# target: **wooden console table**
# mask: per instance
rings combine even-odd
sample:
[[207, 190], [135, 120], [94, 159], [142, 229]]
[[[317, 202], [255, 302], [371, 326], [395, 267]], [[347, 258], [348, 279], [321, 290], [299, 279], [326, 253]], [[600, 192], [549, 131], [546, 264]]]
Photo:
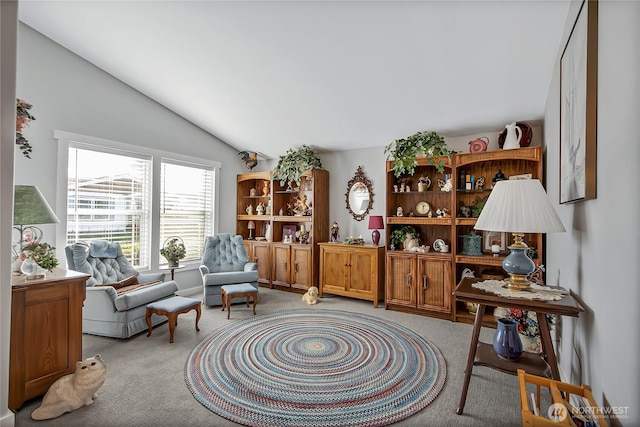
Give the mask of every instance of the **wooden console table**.
[[[528, 373], [540, 376], [551, 377], [559, 382], [560, 378], [557, 362], [548, 324], [546, 320], [546, 314], [577, 317], [583, 309], [571, 295], [567, 295], [559, 301], [547, 301], [523, 299], [519, 298], [503, 297], [472, 287], [473, 283], [483, 280], [476, 278], [463, 278], [453, 293], [457, 300], [478, 304], [466, 368], [464, 384], [458, 408], [456, 414], [462, 414], [464, 408], [473, 366], [486, 366], [507, 373], [516, 375], [519, 368]], [[527, 311], [535, 311], [537, 315], [543, 352], [538, 355], [531, 353], [525, 353], [516, 361], [506, 361], [497, 356], [491, 344], [479, 342], [479, 337], [486, 306], [497, 307], [515, 308]]]
[[26, 280], [24, 276], [12, 276], [11, 327], [9, 367], [9, 385], [8, 408], [14, 410], [20, 408], [26, 400], [43, 395], [58, 378], [75, 372], [77, 362], [82, 360], [82, 308], [86, 293], [86, 281], [89, 275], [61, 269], [46, 273], [45, 279]]

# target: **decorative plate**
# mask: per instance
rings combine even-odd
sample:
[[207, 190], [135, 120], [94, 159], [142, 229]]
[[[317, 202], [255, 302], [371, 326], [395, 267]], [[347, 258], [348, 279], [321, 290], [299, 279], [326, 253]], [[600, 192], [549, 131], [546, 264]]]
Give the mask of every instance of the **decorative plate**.
[[445, 243], [442, 239], [436, 239], [433, 243], [433, 247], [435, 251], [440, 252]]
[[416, 208], [417, 213], [421, 215], [427, 215], [430, 211], [431, 209], [429, 203], [425, 201], [421, 201], [417, 203]]

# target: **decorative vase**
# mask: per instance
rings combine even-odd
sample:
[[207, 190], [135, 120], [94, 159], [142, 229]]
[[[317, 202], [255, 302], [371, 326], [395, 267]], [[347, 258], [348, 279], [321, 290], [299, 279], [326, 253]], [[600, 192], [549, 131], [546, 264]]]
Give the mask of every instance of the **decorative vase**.
[[179, 260], [175, 259], [167, 259], [168, 263], [168, 267], [171, 268], [177, 268], [179, 265]]
[[523, 352], [523, 346], [518, 331], [517, 322], [513, 320], [505, 318], [502, 318], [497, 320], [497, 329], [493, 339], [493, 347], [499, 357], [506, 360], [517, 360]]
[[36, 261], [30, 258], [25, 259], [20, 268], [21, 272], [28, 277], [33, 277], [40, 276], [44, 277], [46, 270], [39, 266]]

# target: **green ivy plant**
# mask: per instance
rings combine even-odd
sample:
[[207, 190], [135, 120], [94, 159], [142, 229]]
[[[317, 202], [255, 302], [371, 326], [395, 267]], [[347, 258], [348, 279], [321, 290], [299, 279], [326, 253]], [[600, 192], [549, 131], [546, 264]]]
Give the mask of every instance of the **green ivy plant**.
[[316, 151], [308, 145], [303, 145], [297, 149], [291, 148], [284, 155], [280, 156], [277, 164], [273, 172], [273, 179], [280, 181], [280, 185], [284, 185], [289, 181], [298, 185], [300, 184], [300, 179], [304, 172], [310, 169], [322, 169], [321, 162]]
[[386, 146], [384, 151], [387, 156], [387, 160], [392, 160], [392, 167], [395, 177], [399, 178], [403, 174], [413, 175], [418, 164], [416, 157], [420, 154], [424, 154], [427, 157], [428, 163], [434, 165], [439, 173], [443, 173], [445, 161], [443, 157], [447, 157], [450, 159], [451, 154], [457, 153], [448, 149], [444, 138], [435, 132], [420, 131], [406, 138], [399, 139]]
[[420, 235], [413, 226], [409, 225], [403, 225], [396, 228], [391, 232], [390, 239], [390, 245], [392, 250], [400, 247], [400, 246], [406, 239], [406, 234], [412, 234], [416, 239], [420, 239]]

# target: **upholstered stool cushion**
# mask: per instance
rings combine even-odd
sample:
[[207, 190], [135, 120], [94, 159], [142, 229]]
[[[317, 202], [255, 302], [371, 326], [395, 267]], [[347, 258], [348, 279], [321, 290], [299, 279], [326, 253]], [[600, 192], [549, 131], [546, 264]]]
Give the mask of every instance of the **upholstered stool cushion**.
[[175, 312], [196, 305], [200, 304], [200, 300], [178, 296], [173, 296], [173, 297], [149, 303], [146, 307], [152, 309], [160, 311], [164, 311], [168, 313]]
[[242, 284], [224, 285], [220, 288], [228, 295], [233, 295], [243, 293], [253, 292], [257, 292], [257, 289], [248, 283], [240, 283]]

